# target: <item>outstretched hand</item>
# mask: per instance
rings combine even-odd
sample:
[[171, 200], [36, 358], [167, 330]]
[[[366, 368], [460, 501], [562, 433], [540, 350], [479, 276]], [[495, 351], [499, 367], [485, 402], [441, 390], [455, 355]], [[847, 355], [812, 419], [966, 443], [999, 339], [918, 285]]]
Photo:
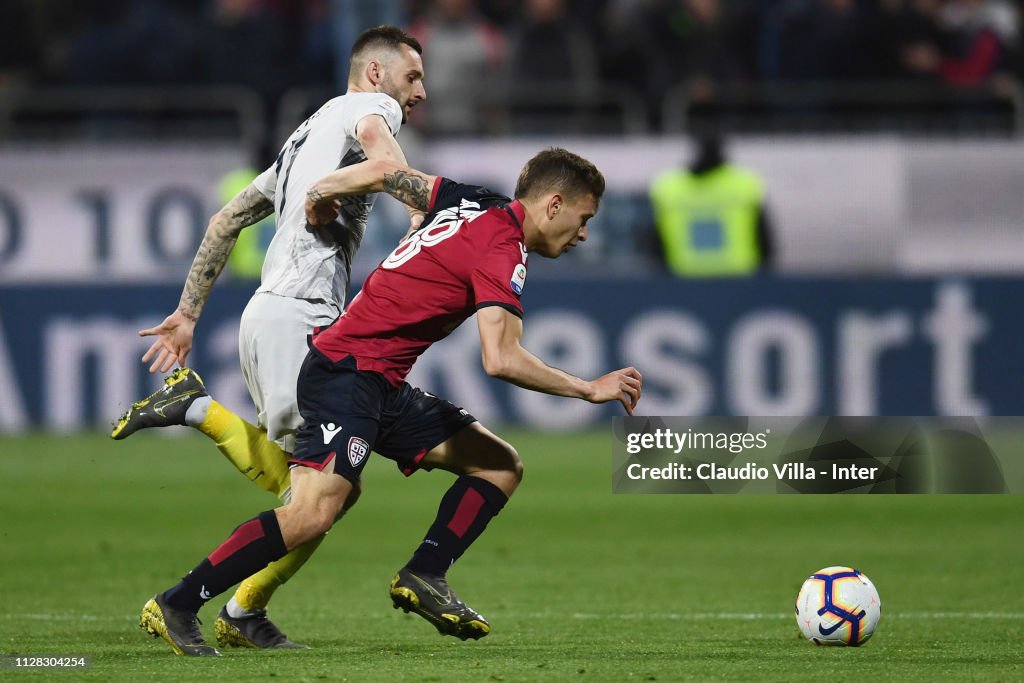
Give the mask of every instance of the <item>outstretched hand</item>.
[[155, 358], [149, 369], [150, 374], [158, 372], [164, 373], [170, 370], [176, 362], [183, 367], [191, 350], [194, 330], [196, 321], [188, 317], [178, 309], [157, 326], [139, 331], [139, 337], [153, 336], [157, 337], [147, 352], [142, 356], [141, 360], [144, 364]]
[[593, 391], [588, 400], [593, 403], [603, 403], [618, 400], [624, 407], [628, 415], [633, 415], [633, 411], [641, 396], [643, 379], [641, 374], [634, 367], [628, 367], [611, 372], [593, 381], [592, 385]]

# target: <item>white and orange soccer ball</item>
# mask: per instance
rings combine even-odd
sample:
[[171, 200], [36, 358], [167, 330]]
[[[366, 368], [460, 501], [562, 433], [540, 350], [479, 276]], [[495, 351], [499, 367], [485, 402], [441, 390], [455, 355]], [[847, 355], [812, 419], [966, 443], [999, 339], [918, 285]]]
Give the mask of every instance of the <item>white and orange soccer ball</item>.
[[803, 584], [798, 594], [795, 607], [797, 621], [802, 634], [817, 645], [840, 645], [859, 646], [868, 641], [874, 633], [880, 617], [881, 605], [879, 594], [873, 583], [861, 572], [848, 567], [831, 566], [814, 573]]

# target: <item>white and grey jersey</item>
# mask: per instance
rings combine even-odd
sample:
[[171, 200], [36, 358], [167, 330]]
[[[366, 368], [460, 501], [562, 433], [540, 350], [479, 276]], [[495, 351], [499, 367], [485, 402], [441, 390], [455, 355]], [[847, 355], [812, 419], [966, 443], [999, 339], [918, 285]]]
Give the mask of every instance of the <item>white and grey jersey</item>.
[[385, 94], [355, 92], [331, 99], [295, 130], [285, 143], [275, 163], [255, 179], [254, 186], [275, 204], [276, 231], [267, 251], [258, 291], [302, 299], [322, 299], [343, 307], [351, 273], [352, 262], [364, 235], [367, 219], [376, 195], [372, 194], [344, 197], [339, 218], [331, 224], [314, 228], [307, 224], [304, 211], [305, 195], [311, 185], [334, 170], [364, 161], [368, 158], [356, 137], [356, 125], [367, 115], [382, 115], [393, 134], [397, 135], [402, 121], [401, 107], [393, 98]]

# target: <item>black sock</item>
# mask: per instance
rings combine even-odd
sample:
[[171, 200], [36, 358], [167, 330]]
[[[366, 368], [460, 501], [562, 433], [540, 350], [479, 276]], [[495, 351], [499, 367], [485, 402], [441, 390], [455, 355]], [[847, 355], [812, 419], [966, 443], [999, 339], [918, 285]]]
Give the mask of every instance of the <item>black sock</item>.
[[495, 485], [481, 478], [472, 476], [462, 476], [451, 486], [442, 499], [437, 516], [421, 544], [407, 565], [409, 569], [429, 574], [444, 576], [448, 569], [481, 534], [491, 519], [499, 513], [509, 498]]
[[173, 608], [197, 612], [207, 601], [260, 570], [270, 563], [284, 556], [287, 551], [275, 513], [271, 510], [260, 513], [257, 517], [244, 523], [236, 528], [228, 539], [192, 570], [175, 586], [164, 592], [164, 601]]

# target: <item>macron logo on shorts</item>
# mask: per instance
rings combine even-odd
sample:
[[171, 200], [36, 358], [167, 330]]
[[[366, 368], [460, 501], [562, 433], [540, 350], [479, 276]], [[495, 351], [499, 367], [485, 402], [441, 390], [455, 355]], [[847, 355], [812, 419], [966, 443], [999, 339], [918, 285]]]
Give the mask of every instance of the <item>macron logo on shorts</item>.
[[342, 426], [337, 426], [332, 422], [325, 425], [321, 424], [320, 426], [323, 432], [323, 437], [324, 445], [329, 444], [338, 433], [342, 430]]
[[365, 459], [369, 452], [369, 446], [367, 442], [361, 438], [354, 436], [350, 438], [348, 446], [348, 457], [352, 466], [356, 467]]

